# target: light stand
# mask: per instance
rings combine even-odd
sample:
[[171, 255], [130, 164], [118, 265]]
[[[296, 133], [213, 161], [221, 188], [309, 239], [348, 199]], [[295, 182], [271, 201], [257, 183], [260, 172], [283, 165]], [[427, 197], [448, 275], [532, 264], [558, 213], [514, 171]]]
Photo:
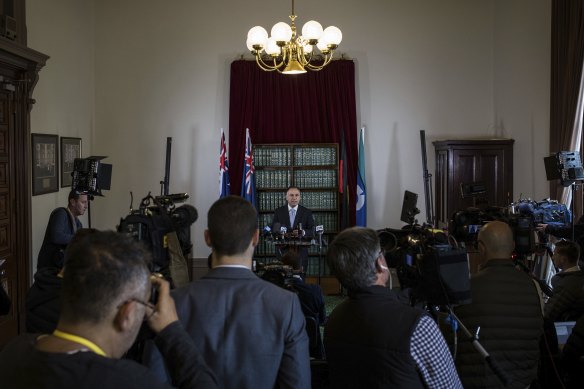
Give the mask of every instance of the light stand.
[[575, 239], [575, 232], [574, 211], [574, 199], [576, 188], [576, 182], [571, 183], [571, 196], [570, 207], [571, 227], [571, 239], [574, 243]]
[[91, 202], [94, 198], [94, 196], [90, 194], [87, 194], [87, 199], [88, 201], [87, 206], [88, 224], [88, 228], [90, 228], [92, 227], [91, 220]]
[[427, 223], [433, 227], [435, 224], [435, 217], [433, 211], [434, 206], [433, 202], [432, 179], [431, 181], [432, 175], [428, 172], [427, 163], [426, 143], [425, 138], [425, 130], [420, 130], [421, 149], [422, 157], [423, 172], [424, 188], [425, 199], [426, 213]]
[[78, 158], [74, 159], [74, 168], [72, 174], [72, 189], [78, 193], [87, 195], [88, 199], [88, 227], [91, 228], [91, 202], [95, 196], [103, 196], [102, 190], [109, 190], [111, 185], [111, 179], [112, 165], [101, 163], [101, 160], [107, 157], [102, 156], [92, 156], [87, 158]]

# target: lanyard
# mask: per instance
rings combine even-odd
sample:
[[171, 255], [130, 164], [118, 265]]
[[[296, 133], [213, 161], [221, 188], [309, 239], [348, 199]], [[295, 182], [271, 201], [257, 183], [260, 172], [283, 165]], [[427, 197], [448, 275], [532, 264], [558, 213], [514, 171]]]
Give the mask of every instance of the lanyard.
[[68, 340], [82, 345], [86, 347], [95, 353], [101, 356], [107, 357], [106, 353], [97, 345], [91, 341], [85, 338], [55, 329], [52, 336], [66, 340]]

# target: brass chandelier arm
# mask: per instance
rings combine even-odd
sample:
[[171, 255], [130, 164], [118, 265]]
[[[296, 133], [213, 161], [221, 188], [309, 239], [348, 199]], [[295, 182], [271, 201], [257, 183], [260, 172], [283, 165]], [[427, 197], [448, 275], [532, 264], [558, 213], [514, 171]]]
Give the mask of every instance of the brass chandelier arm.
[[264, 62], [259, 54], [256, 54], [255, 57], [257, 65], [263, 70], [266, 71], [273, 71], [278, 69], [275, 67], [273, 68], [266, 64]]
[[303, 64], [306, 68], [311, 69], [309, 70], [317, 71], [321, 70], [330, 63], [333, 57], [333, 52], [330, 52], [330, 53], [324, 56], [323, 64], [319, 65], [314, 65], [313, 63], [309, 63]]

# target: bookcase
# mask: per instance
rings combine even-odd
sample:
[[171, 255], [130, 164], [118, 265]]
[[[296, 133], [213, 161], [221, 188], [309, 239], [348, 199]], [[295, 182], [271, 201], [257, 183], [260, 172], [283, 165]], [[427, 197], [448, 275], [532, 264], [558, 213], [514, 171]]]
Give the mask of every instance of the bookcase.
[[[286, 189], [290, 186], [297, 186], [301, 192], [300, 205], [312, 210], [316, 225], [323, 225], [324, 229], [323, 237], [328, 241], [332, 240], [339, 229], [339, 205], [338, 182], [339, 169], [338, 160], [338, 143], [303, 143], [301, 144], [254, 144], [254, 159], [257, 203], [259, 216], [259, 225], [260, 231], [271, 224], [273, 213], [275, 209], [286, 204]], [[259, 262], [270, 263], [276, 259], [275, 245], [271, 242], [261, 239], [254, 256]], [[309, 263], [306, 272], [308, 276], [319, 276], [319, 247], [314, 245], [309, 247]], [[321, 253], [322, 257], [320, 275], [328, 274], [324, 258], [327, 249], [322, 246]]]

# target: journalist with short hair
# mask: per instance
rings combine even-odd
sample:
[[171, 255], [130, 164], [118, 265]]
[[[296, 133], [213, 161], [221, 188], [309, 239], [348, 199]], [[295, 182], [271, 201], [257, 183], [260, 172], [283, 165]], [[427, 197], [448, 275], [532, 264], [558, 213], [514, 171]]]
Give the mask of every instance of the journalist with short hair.
[[[203, 351], [205, 360], [215, 373], [220, 387], [237, 389], [310, 388], [310, 375], [308, 339], [305, 329], [305, 321], [298, 298], [295, 294], [257, 277], [251, 270], [253, 253], [259, 239], [257, 224], [257, 212], [250, 202], [238, 196], [229, 196], [216, 201], [208, 211], [208, 227], [205, 231], [205, 241], [212, 249], [212, 268], [206, 276], [184, 287], [173, 291], [179, 317], [196, 345]], [[153, 369], [160, 371], [155, 350], [146, 357]]]
[[377, 234], [374, 230], [366, 228], [351, 228], [341, 232], [328, 247], [327, 260], [331, 271], [348, 290], [349, 298], [337, 306], [331, 314], [325, 326], [324, 340], [330, 371], [331, 388], [462, 388], [451, 356], [444, 339], [433, 319], [423, 311], [400, 302], [386, 286], [390, 275]]

